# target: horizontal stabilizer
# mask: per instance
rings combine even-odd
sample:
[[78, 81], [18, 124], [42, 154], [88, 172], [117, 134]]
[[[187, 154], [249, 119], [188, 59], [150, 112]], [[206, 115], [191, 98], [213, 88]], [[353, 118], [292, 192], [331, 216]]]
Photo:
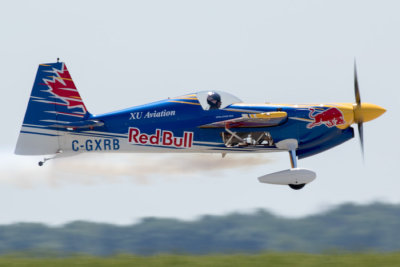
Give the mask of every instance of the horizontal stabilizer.
[[281, 124], [286, 121], [287, 117], [287, 113], [279, 111], [280, 112], [269, 112], [257, 114], [242, 114], [242, 117], [211, 123], [199, 127], [201, 128], [233, 128], [262, 127], [266, 127], [275, 126]]
[[103, 126], [105, 124], [101, 121], [97, 120], [87, 120], [83, 121], [79, 121], [66, 123], [60, 124], [55, 124], [50, 126], [50, 127], [65, 128], [65, 129], [69, 128], [78, 129], [91, 128]]

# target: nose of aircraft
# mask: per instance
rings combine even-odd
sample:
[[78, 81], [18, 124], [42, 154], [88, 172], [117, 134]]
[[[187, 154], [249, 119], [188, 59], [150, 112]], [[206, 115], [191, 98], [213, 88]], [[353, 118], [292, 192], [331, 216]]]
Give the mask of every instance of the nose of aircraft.
[[354, 122], [356, 123], [363, 122], [367, 122], [375, 119], [382, 115], [387, 110], [377, 105], [369, 103], [361, 103], [361, 105], [354, 104], [353, 106], [354, 116]]

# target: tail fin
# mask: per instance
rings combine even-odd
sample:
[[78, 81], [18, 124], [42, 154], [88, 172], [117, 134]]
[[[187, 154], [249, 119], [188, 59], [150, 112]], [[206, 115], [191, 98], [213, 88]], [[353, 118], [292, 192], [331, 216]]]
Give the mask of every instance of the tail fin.
[[20, 133], [15, 150], [15, 154], [24, 155], [39, 155], [54, 154], [58, 152], [60, 145], [60, 138], [64, 133], [58, 130], [64, 125], [74, 124], [87, 119], [90, 115], [86, 108], [64, 62], [59, 63], [40, 64], [36, 76]]

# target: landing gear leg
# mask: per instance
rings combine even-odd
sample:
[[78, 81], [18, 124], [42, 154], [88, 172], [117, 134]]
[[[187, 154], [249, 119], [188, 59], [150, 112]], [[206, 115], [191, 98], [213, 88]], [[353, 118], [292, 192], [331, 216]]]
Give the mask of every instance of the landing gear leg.
[[291, 165], [292, 168], [297, 168], [297, 158], [295, 150], [290, 150], [289, 153]]

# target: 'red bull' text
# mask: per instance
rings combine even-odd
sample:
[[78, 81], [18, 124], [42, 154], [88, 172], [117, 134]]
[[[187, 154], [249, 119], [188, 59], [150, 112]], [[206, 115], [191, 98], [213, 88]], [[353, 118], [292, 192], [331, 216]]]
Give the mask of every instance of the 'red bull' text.
[[171, 147], [180, 148], [188, 148], [192, 147], [193, 141], [193, 132], [184, 132], [183, 137], [176, 137], [173, 132], [165, 130], [157, 129], [155, 134], [149, 135], [145, 133], [141, 133], [139, 128], [130, 127], [129, 129], [128, 142], [132, 144], [150, 145]]

